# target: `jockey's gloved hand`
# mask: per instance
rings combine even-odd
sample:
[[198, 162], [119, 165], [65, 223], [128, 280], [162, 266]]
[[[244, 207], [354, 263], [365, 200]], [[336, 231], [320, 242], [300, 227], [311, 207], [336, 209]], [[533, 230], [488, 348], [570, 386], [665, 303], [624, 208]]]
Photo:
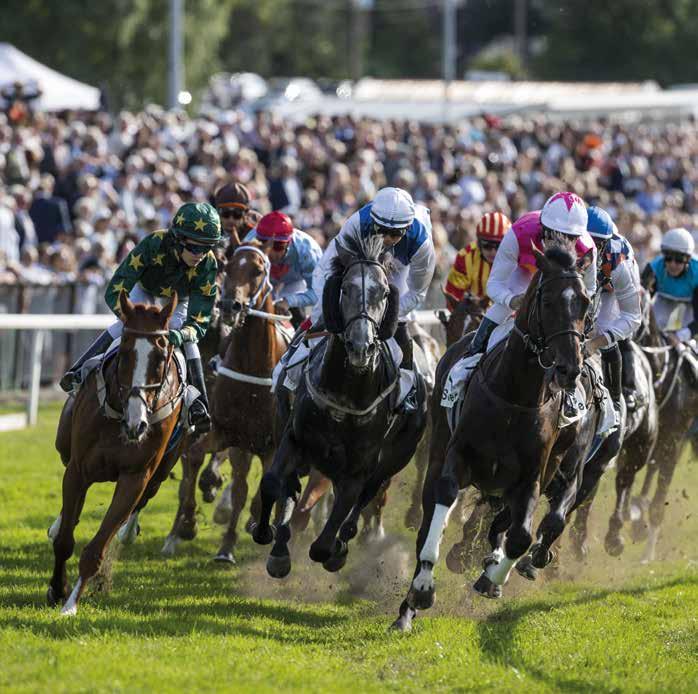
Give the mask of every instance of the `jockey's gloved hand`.
[[524, 294], [520, 294], [513, 297], [512, 298], [509, 303], [510, 308], [514, 311], [516, 311], [520, 309], [523, 303], [523, 300], [525, 296]]
[[178, 330], [170, 330], [168, 334], [168, 340], [173, 346], [178, 348], [181, 347], [184, 341], [182, 331]]

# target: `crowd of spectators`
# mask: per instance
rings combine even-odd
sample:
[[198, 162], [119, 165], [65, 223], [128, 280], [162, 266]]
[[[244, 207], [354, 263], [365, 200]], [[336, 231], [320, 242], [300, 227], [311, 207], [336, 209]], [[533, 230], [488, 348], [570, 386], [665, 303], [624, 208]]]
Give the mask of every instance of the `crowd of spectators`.
[[698, 230], [698, 133], [694, 121], [624, 125], [601, 121], [562, 124], [542, 117], [477, 117], [448, 126], [401, 121], [318, 116], [296, 126], [268, 112], [227, 111], [195, 118], [152, 106], [139, 113], [122, 112], [114, 116], [103, 112], [66, 117], [38, 112], [29, 121], [17, 124], [0, 113], [0, 284], [53, 284], [77, 281], [99, 287], [139, 239], [157, 229], [166, 227], [178, 206], [186, 200], [210, 200], [216, 188], [233, 179], [246, 184], [253, 198], [252, 207], [262, 213], [280, 208], [323, 245], [338, 231], [343, 221], [385, 184], [402, 187], [431, 209], [434, 240], [439, 260], [431, 302], [439, 302], [439, 287], [456, 250], [473, 239], [478, 218], [486, 211], [500, 211], [514, 219], [529, 209], [539, 209], [550, 194], [561, 189], [576, 191], [587, 203], [605, 207], [634, 246], [641, 265], [658, 251], [662, 233], [676, 225]]

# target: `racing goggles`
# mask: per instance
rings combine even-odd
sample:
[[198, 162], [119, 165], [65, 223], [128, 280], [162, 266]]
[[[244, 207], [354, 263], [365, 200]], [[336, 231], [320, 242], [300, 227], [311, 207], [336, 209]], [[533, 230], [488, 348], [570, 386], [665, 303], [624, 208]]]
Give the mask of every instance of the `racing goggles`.
[[374, 222], [373, 225], [373, 233], [379, 235], [386, 236], [399, 239], [403, 237], [407, 231], [409, 227], [397, 228], [382, 226]]
[[480, 246], [483, 251], [488, 250], [492, 250], [496, 251], [499, 247], [501, 242], [497, 241], [480, 240]]
[[218, 210], [219, 216], [223, 219], [232, 218], [239, 221], [245, 216], [246, 210], [238, 208], [220, 208]]
[[198, 244], [190, 242], [180, 241], [182, 248], [188, 251], [194, 255], [202, 255], [208, 252], [211, 247], [206, 245]]
[[687, 264], [690, 260], [690, 256], [678, 253], [667, 252], [662, 254], [666, 264], [667, 263]]
[[272, 250], [278, 252], [286, 252], [288, 248], [290, 242], [282, 241], [274, 241], [272, 245]]

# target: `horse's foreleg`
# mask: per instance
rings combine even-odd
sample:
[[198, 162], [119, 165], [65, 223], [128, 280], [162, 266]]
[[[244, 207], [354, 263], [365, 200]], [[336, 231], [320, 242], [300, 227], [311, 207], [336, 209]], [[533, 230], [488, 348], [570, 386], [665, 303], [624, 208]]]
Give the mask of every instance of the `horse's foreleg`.
[[430, 438], [431, 424], [429, 424], [422, 439], [419, 444], [415, 454], [416, 477], [414, 485], [412, 489], [410, 505], [405, 515], [405, 526], [410, 529], [417, 529], [420, 525], [422, 513], [421, 504], [421, 497], [428, 465], [429, 455]]
[[626, 515], [625, 509], [629, 507], [631, 490], [638, 470], [644, 465], [644, 460], [626, 452], [619, 457], [615, 483], [616, 497], [614, 509], [609, 519], [609, 524], [604, 543], [606, 552], [612, 556], [619, 556], [624, 550], [625, 542], [621, 533]]
[[52, 540], [54, 555], [54, 568], [47, 594], [47, 603], [52, 607], [63, 601], [70, 590], [67, 579], [66, 568], [66, 563], [73, 553], [75, 544], [74, 529], [78, 522], [85, 499], [86, 493], [89, 485], [84, 481], [77, 466], [74, 462], [69, 462], [64, 472], [62, 486], [62, 510], [60, 515], [51, 527], [49, 534]]
[[308, 480], [300, 500], [294, 511], [291, 521], [292, 530], [296, 533], [303, 532], [307, 527], [309, 523], [312, 510], [332, 486], [330, 480], [323, 475], [318, 470], [311, 469]]
[[132, 512], [146, 488], [151, 472], [134, 474], [121, 474], [117, 481], [112, 500], [98, 531], [94, 537], [84, 548], [80, 558], [79, 569], [79, 578], [69, 598], [60, 612], [65, 615], [76, 615], [78, 603], [89, 579], [93, 577], [99, 570], [109, 543], [118, 529], [127, 519]]
[[288, 546], [291, 536], [291, 523], [292, 515], [301, 491], [301, 487], [297, 472], [294, 471], [287, 475], [284, 481], [282, 497], [280, 503], [280, 513], [276, 527], [276, 533], [275, 542], [268, 558], [266, 567], [269, 575], [275, 578], [282, 578], [288, 575], [291, 569], [291, 559]]
[[382, 541], [385, 537], [385, 531], [383, 525], [383, 514], [388, 498], [388, 490], [392, 481], [390, 478], [382, 482], [376, 491], [375, 489], [372, 496], [366, 505], [362, 505], [360, 500], [357, 506], [361, 505], [361, 514], [363, 521], [363, 526], [360, 537], [360, 541], [373, 542], [377, 542]]
[[[455, 543], [451, 548], [446, 558], [446, 564], [450, 571], [460, 574], [464, 573], [471, 559], [478, 538], [482, 536], [481, 532], [491, 510], [489, 504], [483, 501], [477, 501], [471, 509], [471, 513], [463, 523], [463, 527], [461, 540]], [[456, 508], [463, 508], [465, 503], [463, 497]]]
[[216, 452], [212, 454], [208, 463], [201, 473], [198, 484], [200, 490], [201, 490], [204, 502], [209, 503], [214, 501], [220, 489], [223, 485], [223, 478], [220, 472], [220, 468], [222, 464], [228, 456], [228, 452], [225, 448], [224, 450]]
[[237, 530], [238, 521], [246, 503], [249, 491], [248, 478], [252, 460], [252, 453], [236, 449], [237, 455], [231, 456], [233, 475], [231, 485], [231, 509], [227, 528], [222, 540], [221, 546], [214, 558], [215, 561], [236, 564], [233, 551], [238, 539]]

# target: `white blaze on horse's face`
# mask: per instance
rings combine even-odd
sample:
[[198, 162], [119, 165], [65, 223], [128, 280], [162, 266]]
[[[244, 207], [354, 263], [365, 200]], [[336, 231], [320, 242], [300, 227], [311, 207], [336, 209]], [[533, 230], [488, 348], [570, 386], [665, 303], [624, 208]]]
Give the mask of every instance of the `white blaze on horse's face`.
[[387, 282], [384, 278], [382, 269], [377, 266], [356, 264], [347, 272], [342, 285], [341, 307], [345, 328], [344, 341], [350, 363], [355, 369], [366, 369], [376, 352], [377, 332], [376, 326], [380, 325], [386, 308]]
[[[144, 436], [148, 426], [148, 414], [145, 399], [145, 391], [140, 391], [140, 396], [135, 393], [129, 395], [126, 412], [126, 428], [129, 438], [139, 440]], [[153, 347], [147, 338], [136, 338], [134, 342], [134, 357], [135, 361], [131, 386], [133, 388], [141, 388], [147, 384], [147, 374], [150, 354]]]

